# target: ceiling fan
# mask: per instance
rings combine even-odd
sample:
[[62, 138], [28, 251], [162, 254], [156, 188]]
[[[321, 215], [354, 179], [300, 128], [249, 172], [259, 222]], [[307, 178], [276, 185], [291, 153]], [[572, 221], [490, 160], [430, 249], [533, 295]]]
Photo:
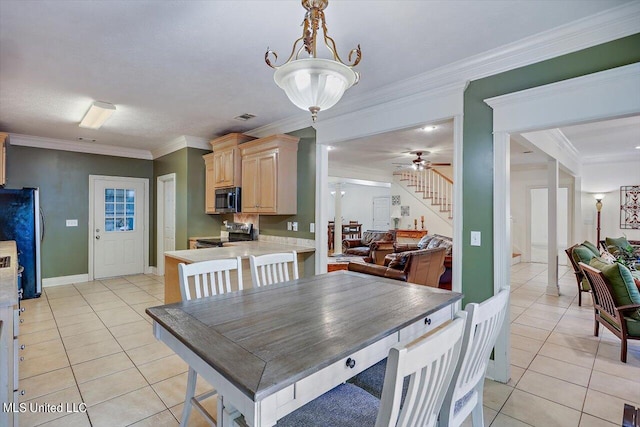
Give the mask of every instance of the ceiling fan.
[[435, 166], [451, 166], [451, 163], [432, 163], [431, 161], [423, 159], [421, 155], [428, 155], [431, 153], [427, 151], [413, 151], [409, 153], [418, 156], [412, 160], [412, 164], [408, 165], [404, 163], [394, 163], [392, 164], [408, 167], [414, 170], [420, 170], [429, 169]]

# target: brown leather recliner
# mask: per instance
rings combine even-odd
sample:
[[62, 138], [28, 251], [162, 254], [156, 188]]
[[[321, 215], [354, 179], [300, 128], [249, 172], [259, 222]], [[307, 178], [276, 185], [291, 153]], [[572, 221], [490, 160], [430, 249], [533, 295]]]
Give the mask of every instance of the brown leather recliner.
[[371, 247], [372, 243], [382, 241], [393, 244], [395, 240], [395, 236], [393, 231], [386, 231], [368, 230], [363, 233], [361, 238], [353, 239], [343, 239], [342, 246], [343, 254], [348, 255], [353, 255], [365, 257], [370, 257]]
[[444, 263], [446, 248], [435, 248], [433, 249], [427, 249], [403, 252], [393, 261], [386, 266], [364, 263], [349, 262], [347, 270], [368, 274], [434, 287], [438, 287], [440, 278], [445, 270]]

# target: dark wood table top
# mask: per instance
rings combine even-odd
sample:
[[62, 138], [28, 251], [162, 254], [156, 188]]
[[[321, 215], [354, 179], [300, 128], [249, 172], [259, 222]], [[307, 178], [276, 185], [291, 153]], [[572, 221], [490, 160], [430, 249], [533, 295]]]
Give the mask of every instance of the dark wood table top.
[[462, 298], [461, 294], [353, 272], [341, 271], [269, 286], [184, 302], [149, 308], [145, 311], [149, 316], [254, 401], [258, 401], [343, 358]]

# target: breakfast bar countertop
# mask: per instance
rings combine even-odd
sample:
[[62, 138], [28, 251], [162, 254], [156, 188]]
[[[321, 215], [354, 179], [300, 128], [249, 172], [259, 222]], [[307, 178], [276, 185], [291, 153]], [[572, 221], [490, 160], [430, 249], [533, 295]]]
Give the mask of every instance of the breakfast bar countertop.
[[224, 247], [171, 251], [165, 252], [165, 256], [171, 257], [187, 263], [192, 263], [218, 259], [233, 258], [239, 256], [243, 259], [248, 259], [250, 255], [256, 256], [273, 253], [294, 251], [301, 253], [315, 252], [315, 248], [308, 246], [285, 244], [263, 241], [247, 241], [245, 242], [233, 242], [225, 243]]
[[164, 253], [165, 257], [164, 273], [165, 279], [165, 297], [164, 302], [168, 304], [180, 301], [181, 297], [178, 273], [178, 264], [183, 262], [187, 264], [206, 261], [239, 257], [242, 259], [243, 283], [245, 288], [253, 287], [249, 263], [249, 257], [277, 253], [296, 251], [298, 255], [298, 265], [300, 277], [304, 277], [305, 263], [309, 271], [313, 272], [313, 265], [305, 261], [313, 261], [315, 248], [307, 245], [287, 242], [278, 242], [259, 240], [252, 241], [227, 242], [221, 247], [168, 251]]

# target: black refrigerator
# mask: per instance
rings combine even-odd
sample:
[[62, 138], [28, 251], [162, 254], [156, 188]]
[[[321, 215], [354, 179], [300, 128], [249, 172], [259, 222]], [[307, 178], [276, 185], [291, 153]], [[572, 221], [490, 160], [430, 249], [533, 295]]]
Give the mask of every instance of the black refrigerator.
[[0, 240], [15, 240], [17, 245], [19, 270], [22, 270], [18, 283], [23, 299], [35, 298], [40, 296], [42, 287], [41, 276], [41, 265], [40, 252], [41, 244], [44, 233], [44, 219], [39, 203], [39, 190], [35, 188], [24, 188], [22, 189], [0, 189]]

